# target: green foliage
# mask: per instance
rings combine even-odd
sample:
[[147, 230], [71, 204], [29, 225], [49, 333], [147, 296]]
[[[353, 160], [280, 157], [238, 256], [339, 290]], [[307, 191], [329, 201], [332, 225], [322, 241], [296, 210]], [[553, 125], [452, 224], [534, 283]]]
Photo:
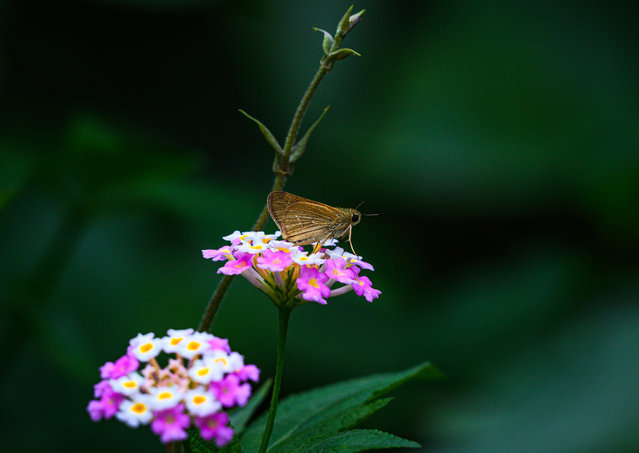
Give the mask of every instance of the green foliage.
[[420, 444], [381, 431], [370, 429], [362, 430], [358, 429], [338, 433], [331, 435], [319, 436], [311, 438], [298, 448], [291, 450], [294, 453], [319, 453], [323, 452], [346, 453], [356, 452], [384, 448], [418, 448]]
[[188, 431], [189, 436], [187, 440], [187, 448], [189, 448], [191, 452], [196, 453], [238, 453], [243, 451], [236, 435], [228, 444], [227, 444], [221, 448], [217, 447], [214, 441], [207, 441], [202, 438], [196, 428], [190, 428]]
[[[395, 373], [380, 374], [333, 384], [291, 396], [280, 402], [268, 451], [306, 451], [301, 447], [306, 444], [310, 452], [328, 444], [351, 451], [360, 451], [372, 448], [380, 448], [384, 442], [403, 442], [402, 446], [417, 446], [414, 443], [375, 431], [360, 430], [343, 432], [388, 404], [390, 398], [380, 399], [384, 394], [412, 379], [419, 378], [439, 378], [442, 373], [428, 362], [401, 372]], [[266, 413], [248, 427], [241, 437], [241, 441], [244, 451], [258, 451], [266, 420]], [[393, 444], [388, 446], [401, 446]]]

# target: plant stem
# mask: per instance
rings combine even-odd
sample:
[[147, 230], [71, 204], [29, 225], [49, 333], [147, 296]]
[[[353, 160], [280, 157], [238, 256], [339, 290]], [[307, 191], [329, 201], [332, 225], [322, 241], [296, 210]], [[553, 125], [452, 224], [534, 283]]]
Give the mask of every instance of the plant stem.
[[293, 146], [301, 125], [304, 116], [307, 110], [311, 100], [324, 76], [328, 73], [329, 67], [324, 64], [326, 57], [322, 58], [320, 66], [314, 76], [305, 93], [300, 101], [288, 131], [285, 143], [283, 148], [284, 156], [280, 163], [279, 169], [283, 172], [287, 173], [289, 161]]
[[212, 295], [209, 301], [197, 331], [204, 332], [209, 330], [216, 313], [226, 292], [229, 287], [234, 275], [225, 275], [219, 283], [216, 289]]
[[[304, 116], [307, 110], [311, 100], [324, 76], [328, 73], [331, 67], [325, 64], [325, 59], [323, 58], [319, 68], [313, 78], [301, 100], [294, 115], [288, 131], [283, 151], [284, 155], [281, 159], [275, 175], [271, 191], [279, 191], [284, 187], [287, 177], [290, 173], [290, 157], [293, 150], [293, 146], [298, 134]], [[198, 330], [203, 332], [208, 331], [234, 276], [225, 276], [220, 282], [211, 297], [209, 301]], [[251, 230], [256, 231], [262, 230], [268, 220], [269, 215], [266, 203]]]
[[272, 433], [278, 404], [279, 398], [280, 387], [283, 369], [284, 355], [289, 318], [292, 309], [289, 307], [279, 307], [279, 315], [278, 338], [276, 370], [272, 395], [268, 417], [260, 448], [259, 453], [266, 453], [270, 438]]

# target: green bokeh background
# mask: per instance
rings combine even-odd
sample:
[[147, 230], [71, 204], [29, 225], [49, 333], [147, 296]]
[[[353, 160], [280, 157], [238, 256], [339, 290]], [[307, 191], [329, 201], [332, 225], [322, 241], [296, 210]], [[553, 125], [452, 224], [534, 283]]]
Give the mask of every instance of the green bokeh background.
[[[446, 381], [413, 383], [395, 393], [396, 401], [365, 423], [420, 442], [428, 452], [639, 452], [639, 70], [636, 11], [624, 2], [524, 2], [362, 1], [354, 6], [368, 12], [345, 44], [363, 54], [338, 63], [313, 99], [306, 126], [330, 103], [331, 107], [285, 189], [338, 206], [352, 207], [365, 199], [364, 212], [384, 212], [383, 216], [367, 218], [353, 231], [356, 250], [376, 266], [371, 280], [384, 294], [372, 304], [350, 294], [329, 301], [327, 306], [309, 304], [293, 312], [283, 384], [284, 394], [370, 373], [399, 370], [429, 359], [447, 374]], [[251, 227], [270, 190], [272, 154], [256, 127], [237, 112], [238, 107], [263, 120], [282, 141], [296, 104], [317, 68], [322, 39], [311, 27], [333, 30], [349, 3], [300, 1], [129, 0], [13, 1], [0, 2], [0, 288], [3, 349], [0, 433], [4, 451], [164, 451], [149, 429], [131, 430], [114, 421], [92, 423], [85, 411], [100, 365], [121, 355], [129, 339], [139, 333], [196, 326], [218, 279], [217, 264], [202, 260], [200, 249], [221, 247], [224, 234]], [[212, 330], [269, 376], [273, 374], [277, 313], [267, 299], [242, 279], [235, 279]]]

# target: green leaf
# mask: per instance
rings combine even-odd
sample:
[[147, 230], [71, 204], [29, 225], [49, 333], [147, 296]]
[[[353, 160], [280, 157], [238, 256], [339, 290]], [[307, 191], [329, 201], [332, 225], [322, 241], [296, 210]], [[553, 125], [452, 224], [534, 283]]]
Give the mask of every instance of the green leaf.
[[394, 435], [377, 430], [371, 429], [362, 429], [358, 430], [351, 430], [328, 436], [322, 436], [310, 439], [299, 447], [292, 451], [296, 453], [317, 453], [329, 451], [335, 453], [348, 453], [357, 452], [374, 449], [389, 448], [417, 448], [421, 446], [418, 443], [404, 439]]
[[[324, 420], [336, 431], [348, 425], [348, 414], [355, 420], [360, 416], [378, 409], [374, 406], [353, 412], [357, 406], [362, 406], [369, 403], [409, 380], [420, 377], [429, 378], [438, 378], [443, 375], [438, 369], [429, 363], [425, 363], [401, 372], [380, 374], [346, 381], [311, 390], [300, 394], [290, 396], [282, 401], [279, 405], [270, 445], [287, 442], [314, 425], [314, 419], [318, 418]], [[245, 451], [256, 451], [260, 443], [266, 420], [266, 413], [248, 427], [241, 439], [242, 445]], [[333, 417], [346, 417], [334, 423], [328, 421]], [[318, 432], [327, 432], [321, 427], [312, 427]]]
[[200, 435], [197, 429], [191, 427], [188, 431], [187, 447], [191, 448], [186, 450], [195, 453], [238, 453], [243, 452], [237, 436], [236, 434], [229, 443], [222, 447], [217, 447], [214, 441], [205, 441]]
[[357, 398], [351, 398], [351, 402], [340, 402], [317, 416], [310, 419], [303, 425], [299, 427], [289, 436], [287, 436], [279, 442], [271, 445], [271, 449], [275, 451], [290, 451], [301, 445], [308, 439], [320, 436], [332, 435], [337, 432], [354, 426], [369, 417], [378, 410], [387, 405], [393, 398], [388, 398], [380, 399], [364, 404], [355, 401]]
[[255, 392], [246, 405], [232, 412], [229, 416], [231, 424], [235, 430], [236, 435], [239, 435], [243, 430], [248, 420], [266, 397], [272, 384], [272, 379], [269, 379], [264, 382], [257, 392]]
[[251, 120], [255, 122], [258, 126], [264, 137], [269, 145], [279, 154], [283, 154], [283, 151], [281, 147], [274, 136], [266, 126], [258, 120], [239, 108], [239, 112], [241, 113]]
[[303, 137], [294, 145], [292, 153], [290, 157], [290, 162], [294, 162], [298, 160], [304, 152], [310, 137], [316, 127], [320, 122], [328, 111], [331, 106], [326, 106], [323, 112], [320, 116], [307, 131]]

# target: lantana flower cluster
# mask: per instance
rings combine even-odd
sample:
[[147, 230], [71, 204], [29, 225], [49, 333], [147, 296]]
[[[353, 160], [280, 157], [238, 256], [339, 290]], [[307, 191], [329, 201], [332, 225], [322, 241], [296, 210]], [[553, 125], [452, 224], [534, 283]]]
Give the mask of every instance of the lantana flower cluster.
[[[264, 292], [277, 304], [285, 304], [296, 298], [302, 301], [313, 301], [326, 305], [326, 298], [344, 294], [352, 289], [358, 296], [362, 296], [369, 302], [379, 297], [381, 291], [374, 289], [369, 278], [360, 274], [362, 269], [373, 271], [373, 266], [355, 255], [335, 246], [337, 240], [326, 241], [318, 252], [310, 254], [301, 247], [280, 239], [281, 234], [278, 230], [275, 234], [268, 235], [263, 232], [236, 232], [224, 237], [230, 244], [217, 249], [202, 250], [203, 257], [215, 261], [227, 261], [217, 272], [228, 275], [240, 274], [255, 286]], [[339, 287], [333, 287], [337, 283], [341, 283]]]
[[[87, 410], [94, 421], [115, 417], [131, 427], [150, 424], [152, 431], [166, 443], [184, 440], [188, 437], [187, 429], [192, 426], [197, 427], [202, 438], [206, 440], [214, 440], [219, 447], [231, 441], [234, 433], [224, 409], [245, 405], [251, 394], [251, 387], [246, 381], [258, 381], [260, 370], [254, 365], [245, 365], [243, 357], [239, 353], [231, 351], [227, 340], [191, 329], [181, 330], [170, 329], [167, 336], [157, 339], [153, 333], [139, 334], [131, 340], [126, 354], [114, 362], [108, 362], [100, 368], [102, 380], [94, 386], [95, 399], [89, 403]], [[160, 353], [171, 354], [167, 365], [162, 368], [157, 359]]]

